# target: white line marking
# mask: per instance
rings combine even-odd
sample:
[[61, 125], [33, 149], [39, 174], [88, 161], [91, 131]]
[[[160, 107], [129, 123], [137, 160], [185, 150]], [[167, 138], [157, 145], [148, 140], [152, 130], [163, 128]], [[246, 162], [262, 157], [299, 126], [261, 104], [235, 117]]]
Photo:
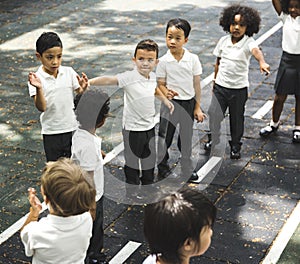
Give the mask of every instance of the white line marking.
[[[0, 235], [0, 245], [12, 236], [17, 232], [18, 232], [23, 225], [29, 214], [28, 212], [26, 215], [21, 218], [16, 222], [8, 228], [3, 232]], [[45, 203], [43, 201], [42, 205], [42, 209], [40, 213], [41, 213], [47, 209], [47, 207]]]
[[251, 116], [252, 118], [257, 119], [261, 119], [271, 110], [273, 106], [273, 102], [272, 100], [268, 100], [256, 113]]
[[137, 248], [141, 246], [141, 243], [132, 241], [130, 241], [112, 258], [109, 262], [109, 264], [120, 264], [125, 262], [130, 256], [131, 255], [137, 250]]
[[299, 201], [297, 205], [289, 217], [278, 235], [271, 246], [271, 249], [263, 261], [262, 264], [276, 264], [279, 259], [281, 255], [293, 234], [298, 226], [300, 222], [300, 203]]
[[283, 25], [281, 21], [280, 21], [265, 33], [259, 37], [256, 41], [258, 44], [258, 45], [265, 41], [268, 38], [282, 27], [282, 25]]
[[217, 166], [222, 159], [221, 157], [212, 156], [201, 168], [197, 171], [198, 179], [197, 181], [192, 181], [199, 184], [208, 174], [211, 170]]

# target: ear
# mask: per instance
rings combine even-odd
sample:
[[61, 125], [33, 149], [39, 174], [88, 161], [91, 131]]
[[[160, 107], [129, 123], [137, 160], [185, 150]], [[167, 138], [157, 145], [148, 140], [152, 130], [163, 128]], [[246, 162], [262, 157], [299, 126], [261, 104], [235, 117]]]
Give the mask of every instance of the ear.
[[188, 41], [188, 37], [186, 38], [185, 39], [185, 43], [189, 42]]
[[191, 253], [189, 254], [193, 253], [196, 245], [195, 246], [195, 241], [190, 238], [187, 238], [184, 243], [183, 246], [183, 250], [187, 253]]
[[38, 60], [42, 59], [41, 58], [41, 57], [40, 53], [36, 52], [35, 53], [35, 54]]
[[132, 60], [135, 64], [136, 61], [136, 58], [134, 57], [133, 56]]

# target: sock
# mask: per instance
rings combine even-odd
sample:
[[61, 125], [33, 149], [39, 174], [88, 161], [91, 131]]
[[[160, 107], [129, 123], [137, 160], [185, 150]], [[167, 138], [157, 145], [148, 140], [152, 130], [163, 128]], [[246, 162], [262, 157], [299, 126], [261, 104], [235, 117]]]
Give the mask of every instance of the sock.
[[274, 127], [278, 127], [280, 121], [276, 122], [275, 122], [272, 120], [271, 119], [270, 126]]

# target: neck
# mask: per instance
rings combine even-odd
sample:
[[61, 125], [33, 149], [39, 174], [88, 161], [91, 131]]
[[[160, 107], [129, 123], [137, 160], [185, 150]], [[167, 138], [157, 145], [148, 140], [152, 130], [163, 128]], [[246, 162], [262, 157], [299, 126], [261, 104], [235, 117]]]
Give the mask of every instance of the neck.
[[185, 51], [183, 50], [185, 49], [180, 49], [182, 50], [172, 53], [171, 51], [171, 53], [176, 60], [179, 61], [181, 60], [183, 56]]

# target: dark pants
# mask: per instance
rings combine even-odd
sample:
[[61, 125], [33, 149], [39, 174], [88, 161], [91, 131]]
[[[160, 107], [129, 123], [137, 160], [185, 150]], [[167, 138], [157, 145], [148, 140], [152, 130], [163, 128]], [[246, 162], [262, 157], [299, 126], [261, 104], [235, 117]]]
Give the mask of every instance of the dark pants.
[[169, 110], [162, 104], [161, 108], [161, 112], [159, 130], [158, 157], [158, 168], [159, 174], [163, 174], [170, 169], [168, 163], [169, 155], [168, 150], [172, 143], [176, 127], [179, 123], [179, 135], [177, 145], [181, 153], [181, 169], [183, 174], [187, 175], [191, 175], [193, 171], [193, 163], [191, 157], [194, 115], [195, 99], [187, 100], [173, 100], [172, 101], [175, 107], [174, 111], [172, 115], [169, 114]]
[[240, 149], [241, 144], [241, 139], [243, 135], [244, 131], [244, 118], [245, 106], [248, 96], [247, 87], [240, 89], [229, 89], [215, 84], [213, 90], [213, 94], [210, 106], [208, 111], [209, 117], [209, 124], [212, 135], [212, 140], [218, 142], [220, 134], [220, 126], [227, 108], [229, 108], [229, 112], [230, 128], [231, 138], [230, 145], [236, 147], [234, 148]]
[[[124, 151], [125, 163], [124, 170], [126, 178], [126, 183], [132, 184], [139, 185], [141, 180], [142, 185], [150, 184], [154, 182], [154, 171], [156, 158], [155, 137], [155, 127], [147, 131], [129, 131], [123, 129]], [[141, 165], [141, 171], [139, 170]], [[140, 171], [141, 173], [141, 179], [140, 176]]]
[[103, 195], [96, 203], [96, 216], [94, 222], [93, 220], [92, 236], [90, 240], [90, 244], [87, 252], [87, 256], [91, 258], [95, 258], [100, 255], [101, 251], [103, 248], [104, 233], [103, 226]]
[[48, 135], [43, 134], [43, 141], [46, 158], [47, 162], [50, 161], [55, 161], [59, 159], [61, 157], [65, 157], [69, 158], [71, 157], [71, 153], [72, 137], [73, 132], [69, 132], [65, 133]]

